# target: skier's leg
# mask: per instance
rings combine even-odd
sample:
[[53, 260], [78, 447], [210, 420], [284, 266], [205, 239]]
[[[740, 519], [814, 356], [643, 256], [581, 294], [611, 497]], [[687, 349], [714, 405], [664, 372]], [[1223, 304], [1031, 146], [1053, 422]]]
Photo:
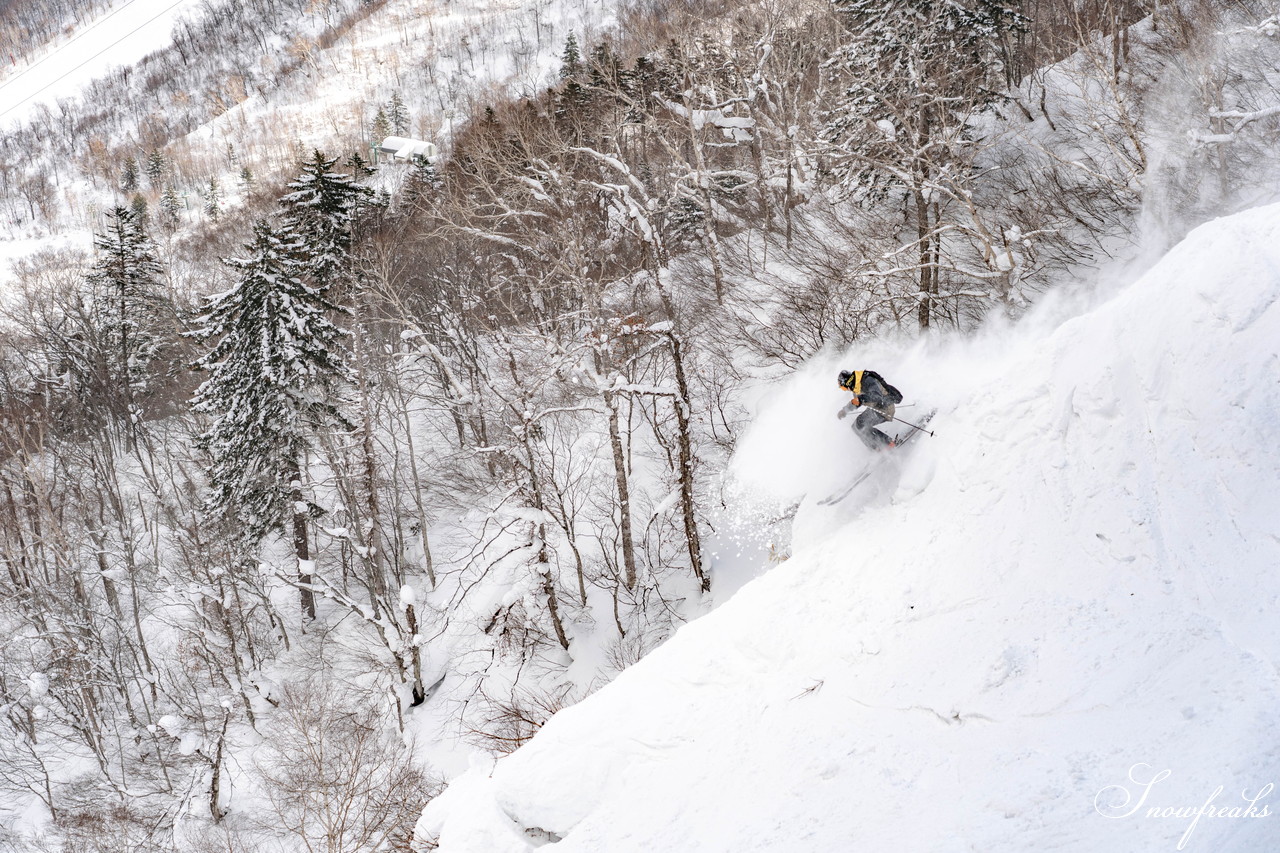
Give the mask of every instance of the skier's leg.
[[868, 408], [855, 421], [854, 428], [859, 437], [868, 448], [875, 451], [879, 451], [888, 447], [891, 441], [889, 437], [874, 427], [887, 421], [884, 416], [872, 409]]

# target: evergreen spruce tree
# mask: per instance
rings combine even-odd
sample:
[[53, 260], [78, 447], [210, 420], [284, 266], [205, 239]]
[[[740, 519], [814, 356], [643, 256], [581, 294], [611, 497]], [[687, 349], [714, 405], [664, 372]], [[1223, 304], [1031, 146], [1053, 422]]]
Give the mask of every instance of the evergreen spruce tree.
[[251, 189], [255, 182], [255, 178], [252, 171], [249, 166], [246, 165], [241, 168], [239, 176], [242, 188], [246, 192]]
[[649, 113], [648, 102], [653, 100], [644, 94], [656, 91], [672, 91], [674, 83], [666, 78], [663, 67], [646, 57], [642, 56], [636, 59], [633, 69], [622, 75], [623, 93], [628, 96], [629, 104], [624, 120], [627, 123], [642, 124]]
[[[572, 124], [581, 117], [589, 99], [588, 94], [581, 81], [584, 71], [581, 53], [575, 34], [571, 32], [568, 37], [563, 51], [559, 76], [563, 83], [561, 90], [555, 96], [554, 115], [563, 123]], [[582, 140], [580, 134], [575, 134], [574, 144], [581, 144]]]
[[221, 190], [215, 178], [211, 178], [205, 192], [204, 210], [207, 216], [212, 220], [216, 222], [220, 217], [222, 196]]
[[170, 230], [175, 229], [179, 223], [181, 214], [184, 208], [184, 204], [172, 184], [168, 184], [165, 188], [160, 200], [161, 214], [160, 218], [163, 225]]
[[622, 64], [609, 39], [604, 39], [592, 49], [590, 59], [590, 73], [589, 77], [592, 88], [597, 90], [612, 91], [619, 89], [623, 74]]
[[301, 273], [310, 284], [323, 291], [344, 281], [350, 266], [350, 252], [356, 219], [361, 207], [369, 203], [374, 196], [371, 190], [354, 182], [348, 174], [333, 171], [337, 158], [328, 158], [317, 149], [311, 159], [304, 163], [300, 176], [288, 185], [290, 192], [280, 199], [285, 218], [284, 229], [303, 265]]
[[303, 616], [309, 620], [315, 617], [315, 600], [307, 586], [313, 580], [307, 529], [312, 509], [303, 498], [304, 460], [316, 432], [328, 429], [351, 429], [341, 410], [340, 392], [350, 376], [343, 333], [329, 317], [338, 308], [330, 302], [324, 286], [314, 286], [305, 280], [309, 270], [291, 234], [276, 231], [266, 221], [258, 221], [245, 258], [224, 261], [240, 274], [235, 288], [210, 300], [201, 335], [213, 345], [199, 365], [211, 374], [197, 392], [193, 407], [213, 419], [199, 443], [210, 455], [211, 509], [239, 525], [248, 548], [291, 521]]
[[385, 108], [380, 106], [374, 118], [372, 128], [372, 132], [375, 143], [381, 143], [384, 139], [392, 134], [392, 126], [386, 112]]
[[428, 158], [419, 155], [413, 158], [411, 171], [404, 185], [404, 201], [407, 206], [414, 208], [424, 203], [432, 197], [439, 188], [441, 183], [433, 164]]
[[386, 114], [390, 126], [396, 135], [404, 136], [408, 134], [410, 126], [410, 119], [408, 111], [397, 90], [388, 102]]
[[352, 170], [352, 175], [355, 180], [360, 180], [373, 174], [375, 170], [369, 164], [358, 151], [350, 154], [345, 164]]
[[158, 189], [161, 185], [167, 171], [167, 162], [162, 152], [158, 150], [153, 150], [148, 156], [146, 164], [146, 171], [150, 185], [153, 190]]
[[140, 193], [135, 193], [130, 202], [130, 208], [135, 215], [138, 223], [143, 226], [147, 223], [149, 211], [149, 207], [146, 198]]
[[566, 80], [578, 77], [583, 71], [581, 51], [575, 33], [571, 32], [566, 40], [565, 48], [562, 54], [559, 75], [560, 79]]
[[671, 232], [671, 242], [674, 247], [691, 248], [700, 242], [706, 215], [705, 211], [695, 198], [686, 193], [676, 192], [667, 205], [665, 223]]
[[136, 191], [138, 187], [138, 180], [139, 174], [137, 161], [134, 157], [128, 156], [125, 161], [121, 172], [120, 185], [121, 189], [126, 193], [131, 193]]
[[998, 99], [1002, 85], [1004, 64], [1000, 59], [1004, 38], [1024, 26], [1024, 19], [1012, 9], [994, 0], [967, 0], [963, 3], [946, 0], [835, 0], [835, 8], [850, 37], [828, 63], [828, 69], [840, 72], [845, 85], [842, 99], [829, 116], [824, 135], [849, 150], [893, 138], [883, 121], [906, 125], [903, 130], [925, 132], [938, 129]]
[[162, 284], [163, 269], [138, 215], [130, 209], [118, 206], [110, 213], [106, 230], [95, 238], [97, 257], [86, 279], [87, 295], [85, 302], [91, 333], [80, 336], [83, 347], [71, 363], [74, 383], [82, 400], [102, 418], [121, 424], [132, 439], [143, 416], [140, 400], [150, 389], [151, 369], [163, 340], [163, 321], [168, 312]]

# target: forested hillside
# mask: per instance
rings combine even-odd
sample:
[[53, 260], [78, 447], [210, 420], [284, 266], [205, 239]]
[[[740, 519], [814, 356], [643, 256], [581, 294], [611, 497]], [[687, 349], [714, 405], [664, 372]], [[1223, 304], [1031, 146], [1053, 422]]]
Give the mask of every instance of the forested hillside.
[[[541, 1], [510, 10], [481, 4], [265, 0], [208, 4], [177, 27], [171, 46], [0, 132], [0, 212], [13, 261], [0, 302], [0, 842], [15, 850], [404, 850], [422, 806], [475, 760], [519, 748], [558, 710], [580, 701], [756, 573], [788, 555], [787, 508], [747, 507], [724, 473], [764, 388], [812, 359], [880, 338], [936, 340], [1019, 318], [1047, 291], [1172, 241], [1207, 218], [1261, 201], [1276, 191], [1280, 98], [1275, 11], [1260, 3], [947, 3], [930, 0], [741, 0], [617, 5]], [[440, 158], [380, 162], [370, 146], [393, 132], [437, 141]], [[92, 251], [55, 247], [73, 233], [94, 234]]]

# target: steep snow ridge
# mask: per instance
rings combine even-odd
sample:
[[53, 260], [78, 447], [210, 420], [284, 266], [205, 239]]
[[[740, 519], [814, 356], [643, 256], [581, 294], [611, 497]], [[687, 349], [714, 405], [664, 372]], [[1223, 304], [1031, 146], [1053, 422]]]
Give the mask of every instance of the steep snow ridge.
[[913, 387], [923, 399], [966, 401], [939, 414], [936, 439], [922, 441], [902, 468], [877, 471], [873, 498], [822, 513], [811, 495], [801, 507], [795, 557], [753, 582], [583, 703], [556, 715], [530, 744], [493, 766], [474, 767], [429, 806], [418, 829], [448, 853], [522, 853], [548, 843], [563, 851], [885, 851], [1167, 850], [1272, 851], [1280, 839], [1280, 796], [1268, 792], [1255, 804], [1264, 817], [1148, 817], [1149, 808], [1199, 808], [1223, 785], [1212, 805], [1242, 808], [1280, 774], [1280, 618], [1280, 493], [1280, 205], [1250, 211], [1200, 227], [1141, 279], [1107, 303], [1037, 341], [962, 349]]

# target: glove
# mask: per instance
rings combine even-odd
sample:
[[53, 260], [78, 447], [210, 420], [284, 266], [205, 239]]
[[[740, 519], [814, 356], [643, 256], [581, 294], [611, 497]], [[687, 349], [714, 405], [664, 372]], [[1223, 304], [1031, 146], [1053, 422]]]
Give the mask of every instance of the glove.
[[837, 416], [838, 419], [842, 420], [848, 416], [849, 412], [849, 408], [847, 407], [843, 407], [838, 411]]
[[862, 404], [859, 396], [854, 396], [851, 400], [850, 405], [855, 408], [861, 406]]

